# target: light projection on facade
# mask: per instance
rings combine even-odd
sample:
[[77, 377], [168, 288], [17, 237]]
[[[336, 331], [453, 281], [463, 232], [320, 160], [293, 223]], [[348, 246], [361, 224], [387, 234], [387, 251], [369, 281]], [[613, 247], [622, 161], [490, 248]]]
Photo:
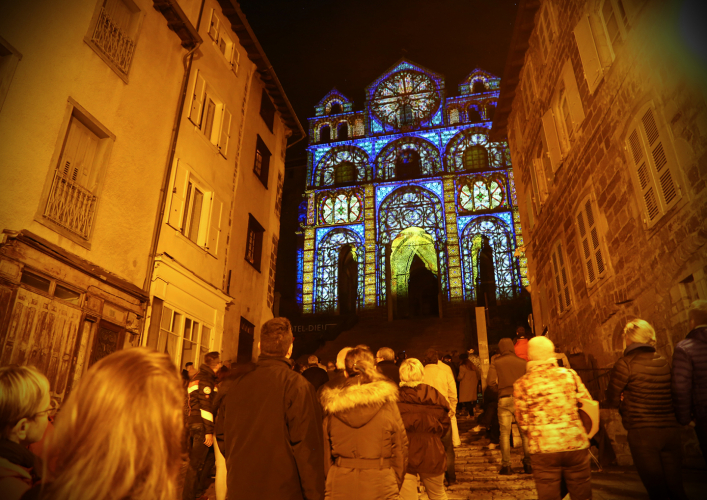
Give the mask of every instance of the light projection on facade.
[[304, 314], [350, 314], [380, 309], [397, 318], [435, 314], [448, 303], [503, 302], [518, 297], [523, 286], [528, 286], [526, 257], [519, 249], [523, 243], [508, 145], [489, 141], [488, 134], [499, 94], [500, 79], [477, 68], [459, 85], [457, 97], [446, 97], [444, 77], [403, 58], [367, 88], [364, 110], [354, 111], [353, 102], [334, 88], [315, 107], [315, 116], [309, 120], [307, 187], [300, 210], [300, 222], [304, 230], [303, 246], [298, 250], [297, 297]]

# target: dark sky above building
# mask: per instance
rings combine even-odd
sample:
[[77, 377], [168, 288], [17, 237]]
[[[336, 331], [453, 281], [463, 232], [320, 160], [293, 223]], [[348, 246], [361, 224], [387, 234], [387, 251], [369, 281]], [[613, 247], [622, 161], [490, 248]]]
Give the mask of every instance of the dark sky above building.
[[314, 105], [334, 86], [354, 101], [354, 109], [362, 109], [364, 101], [364, 88], [373, 81], [403, 56], [445, 76], [447, 96], [457, 95], [457, 86], [476, 66], [502, 77], [517, 8], [517, 1], [507, 0], [241, 0], [240, 4], [276, 72], [303, 126], [307, 131], [307, 118], [314, 115]]

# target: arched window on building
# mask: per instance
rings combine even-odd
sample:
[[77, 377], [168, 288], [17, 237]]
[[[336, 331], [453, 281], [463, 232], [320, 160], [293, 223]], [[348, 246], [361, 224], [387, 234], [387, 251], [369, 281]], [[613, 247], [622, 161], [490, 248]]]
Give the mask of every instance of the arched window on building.
[[478, 123], [483, 121], [477, 105], [470, 105], [467, 111], [468, 121], [471, 123]]
[[488, 151], [482, 145], [471, 145], [463, 152], [463, 165], [466, 170], [478, 170], [487, 168], [489, 163], [489, 158]]
[[335, 184], [340, 184], [352, 182], [356, 181], [356, 168], [352, 163], [348, 162], [344, 162], [334, 167], [334, 180]]
[[320, 142], [327, 142], [331, 140], [331, 130], [329, 126], [330, 125], [323, 125], [319, 130], [319, 138]]
[[414, 120], [414, 116], [412, 108], [409, 104], [404, 104], [401, 108], [401, 112], [400, 121], [401, 125], [412, 125]]
[[340, 103], [338, 102], [333, 102], [331, 105], [329, 114], [332, 115], [338, 114], [342, 113], [342, 107]]
[[349, 135], [348, 130], [348, 123], [344, 122], [340, 122], [337, 127], [337, 140], [347, 140]]
[[417, 151], [409, 149], [399, 151], [396, 161], [396, 177], [400, 179], [407, 179], [420, 176], [420, 156]]
[[496, 104], [488, 104], [486, 107], [486, 119], [489, 120], [493, 120], [495, 115], [496, 108]]
[[482, 80], [475, 80], [473, 84], [472, 89], [472, 93], [482, 93], [486, 92], [487, 89]]

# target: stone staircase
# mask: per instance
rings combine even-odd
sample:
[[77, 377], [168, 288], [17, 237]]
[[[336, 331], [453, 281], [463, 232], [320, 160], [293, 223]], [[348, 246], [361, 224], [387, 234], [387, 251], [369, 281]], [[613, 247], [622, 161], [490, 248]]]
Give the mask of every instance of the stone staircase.
[[[502, 476], [498, 474], [501, 464], [501, 456], [500, 447], [493, 450], [488, 449], [489, 441], [483, 437], [483, 433], [474, 433], [472, 429], [476, 422], [476, 418], [464, 417], [458, 417], [458, 424], [462, 445], [455, 449], [455, 465], [457, 476], [457, 482], [446, 489], [449, 500], [471, 499], [476, 500], [537, 500], [537, 495], [534, 482], [531, 475], [522, 474], [522, 447], [511, 448], [512, 467], [517, 474], [509, 476]], [[419, 500], [428, 500], [427, 493], [421, 492], [419, 496]]]

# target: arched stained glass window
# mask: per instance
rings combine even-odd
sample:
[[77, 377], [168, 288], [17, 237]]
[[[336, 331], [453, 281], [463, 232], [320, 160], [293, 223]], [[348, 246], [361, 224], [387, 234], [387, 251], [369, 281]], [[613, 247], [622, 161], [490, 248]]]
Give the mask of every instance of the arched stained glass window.
[[355, 255], [357, 262], [357, 305], [361, 307], [364, 293], [364, 272], [365, 264], [363, 239], [354, 232], [345, 228], [336, 228], [329, 232], [316, 247], [315, 296], [314, 308], [316, 313], [325, 312], [336, 312], [338, 304], [339, 267], [342, 247], [349, 246]]
[[489, 190], [490, 208], [493, 209], [503, 205], [504, 201], [504, 195], [502, 186], [495, 178], [488, 183]]
[[349, 162], [344, 162], [334, 167], [334, 183], [339, 184], [355, 181], [355, 168], [353, 164]]
[[486, 148], [480, 145], [472, 145], [465, 150], [463, 156], [463, 165], [466, 170], [478, 170], [487, 168], [489, 163], [489, 157]]
[[387, 180], [399, 178], [399, 169], [402, 163], [406, 163], [412, 160], [417, 160], [417, 165], [414, 176], [439, 174], [442, 170], [442, 165], [439, 152], [433, 144], [423, 139], [415, 137], [406, 137], [390, 143], [379, 153], [376, 162], [376, 169], [378, 178]]
[[359, 221], [361, 217], [361, 196], [359, 192], [355, 191], [336, 191], [338, 192], [324, 194], [320, 199], [319, 209], [320, 217], [320, 223], [325, 224], [331, 224], [350, 223]]
[[473, 183], [473, 194], [475, 209], [478, 210], [484, 210], [490, 208], [490, 204], [489, 193], [488, 188], [486, 184], [483, 180], [478, 180]]
[[462, 211], [472, 212], [473, 211], [490, 210], [498, 208], [506, 208], [508, 204], [506, 199], [503, 178], [494, 175], [489, 177], [477, 176], [470, 178], [460, 178], [458, 182], [458, 202]]
[[[354, 146], [346, 145], [332, 148], [321, 158], [314, 169], [312, 180], [312, 185], [327, 186], [336, 183], [363, 181], [371, 178], [368, 156], [364, 150]], [[340, 172], [336, 173], [343, 164], [349, 164], [351, 167], [346, 167]]]
[[323, 125], [319, 130], [319, 139], [321, 142], [325, 142], [330, 141], [331, 137], [331, 130], [329, 126], [330, 125]]

